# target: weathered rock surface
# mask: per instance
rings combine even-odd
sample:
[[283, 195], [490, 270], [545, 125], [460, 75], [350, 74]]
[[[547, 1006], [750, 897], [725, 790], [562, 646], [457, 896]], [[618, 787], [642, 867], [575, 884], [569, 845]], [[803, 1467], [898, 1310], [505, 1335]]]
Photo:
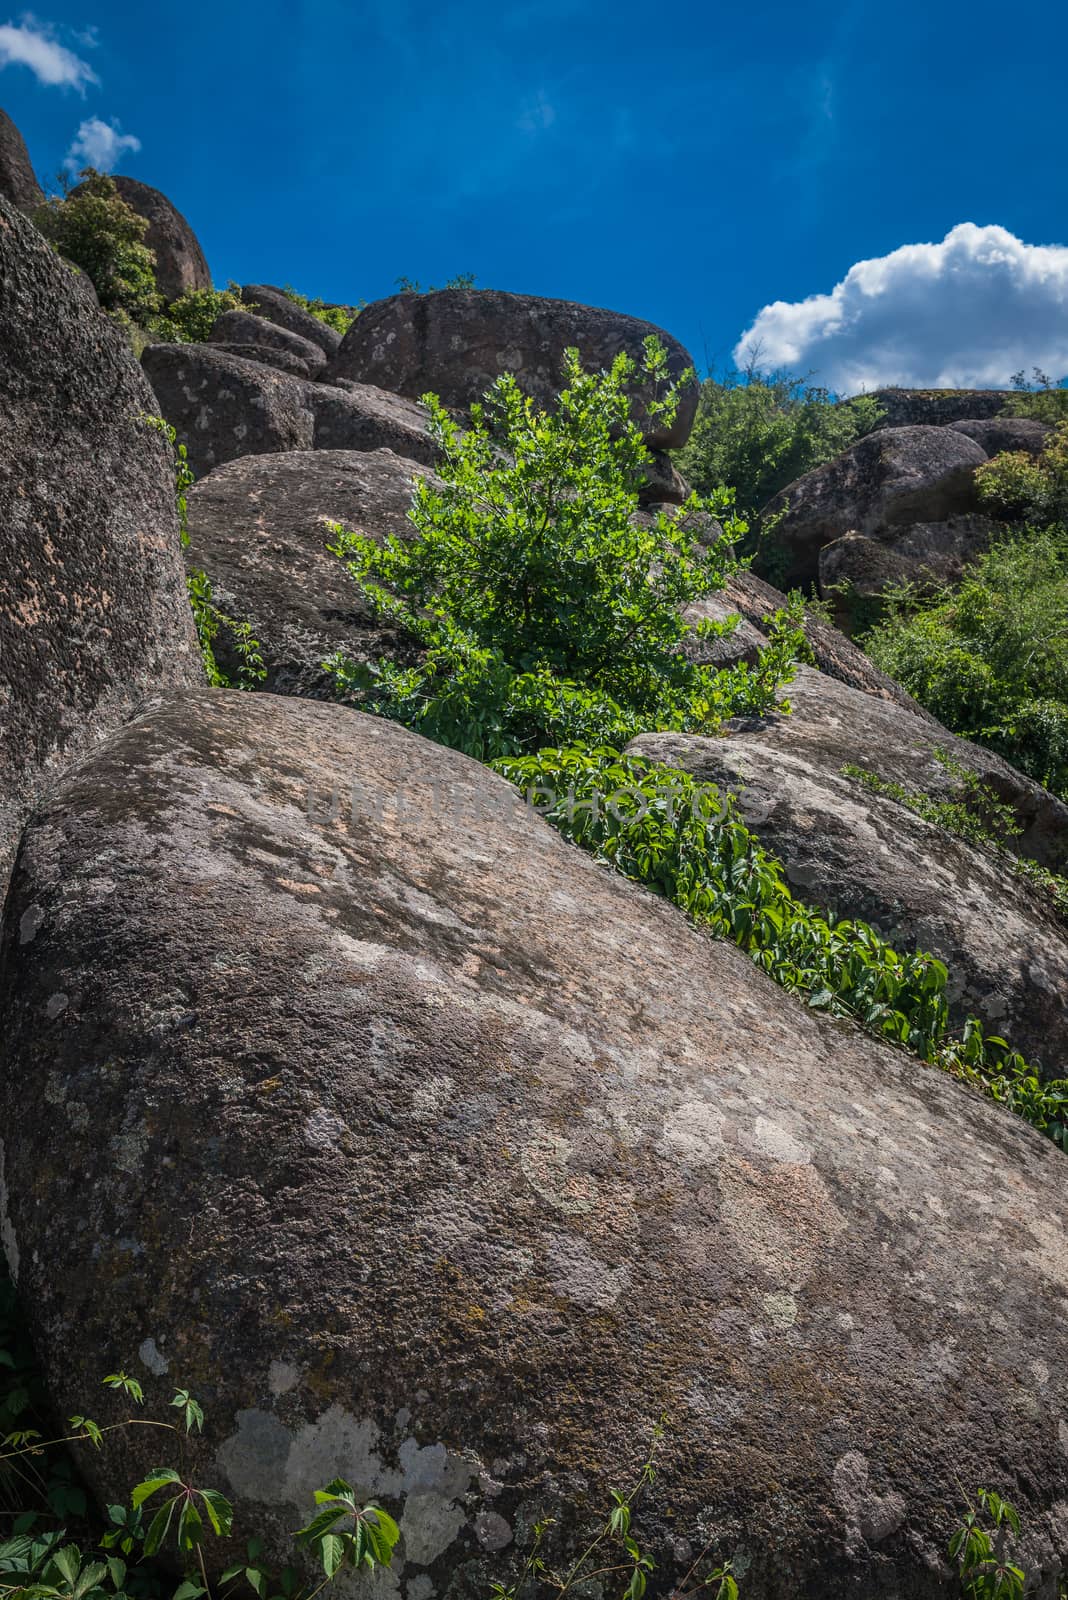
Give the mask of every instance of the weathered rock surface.
[[158, 190], [135, 179], [116, 175], [114, 181], [121, 197], [150, 223], [143, 242], [155, 253], [157, 286], [166, 300], [171, 301], [188, 291], [212, 288], [212, 279], [203, 251], [190, 224], [167, 197]]
[[684, 503], [691, 493], [691, 487], [666, 452], [653, 451], [645, 470], [645, 482], [639, 494], [639, 504], [646, 508], [657, 504], [676, 505]]
[[948, 428], [906, 427], [878, 431], [865, 437], [831, 461], [801, 477], [772, 498], [762, 514], [766, 517], [786, 510], [773, 535], [787, 565], [786, 585], [811, 583], [817, 577], [819, 549], [850, 532], [862, 533], [893, 545], [912, 523], [939, 523], [978, 510], [973, 470], [988, 458], [978, 443]]
[[794, 712], [789, 717], [768, 719], [766, 728], [747, 736], [755, 744], [766, 740], [770, 760], [791, 757], [813, 768], [833, 772], [850, 763], [877, 773], [879, 777], [943, 799], [957, 799], [959, 784], [935, 753], [941, 752], [960, 765], [973, 771], [1013, 810], [1024, 831], [1014, 845], [1015, 850], [1061, 873], [1068, 864], [1068, 807], [1033, 780], [1018, 772], [999, 756], [951, 733], [934, 720], [911, 715], [904, 707], [862, 692], [811, 668], [802, 666], [786, 692]]
[[0, 195], [22, 212], [31, 212], [44, 201], [44, 196], [34, 172], [24, 140], [17, 126], [4, 111], [0, 109]]
[[997, 417], [984, 420], [967, 419], [949, 424], [953, 429], [971, 438], [983, 448], [990, 457], [1005, 451], [1023, 451], [1033, 456], [1040, 455], [1052, 430], [1052, 426], [1035, 419], [1016, 417]]
[[174, 500], [173, 468], [166, 443], [142, 421], [154, 408], [150, 391], [120, 331], [87, 302], [71, 272], [15, 207], [0, 198], [0, 548], [0, 901], [23, 818], [35, 795], [59, 768], [125, 719], [145, 694], [165, 684], [194, 684], [203, 678], [184, 583]]
[[[478, 400], [501, 373], [512, 372], [523, 389], [543, 405], [550, 405], [561, 388], [563, 350], [576, 346], [587, 368], [606, 368], [621, 350], [640, 360], [643, 340], [655, 333], [667, 349], [671, 373], [676, 376], [694, 365], [687, 351], [672, 337], [651, 324], [623, 314], [564, 301], [495, 291], [458, 289], [396, 295], [364, 307], [331, 363], [330, 376], [349, 377], [415, 398], [431, 390], [448, 406], [465, 407]], [[698, 389], [692, 383], [682, 398], [675, 424], [669, 427], [647, 420], [646, 439], [656, 449], [680, 448], [688, 439], [696, 412]]]
[[[805, 610], [804, 631], [818, 668], [823, 673], [867, 694], [896, 703], [923, 720], [934, 722], [930, 714], [899, 685], [875, 667], [872, 661], [838, 629], [810, 610]], [[728, 578], [725, 595], [732, 608], [758, 628], [788, 604], [787, 596], [747, 569]]]
[[242, 300], [261, 317], [317, 345], [327, 357], [332, 356], [340, 346], [342, 336], [305, 310], [278, 288], [265, 285], [244, 285], [241, 291]]
[[304, 378], [310, 378], [312, 373], [307, 363], [299, 357], [275, 347], [238, 343], [219, 342], [212, 340], [213, 349], [267, 366], [288, 374]]
[[[185, 1382], [207, 1403], [207, 1434], [192, 1445], [201, 1479], [233, 1491], [243, 1525], [266, 1530], [270, 1555], [284, 1552], [315, 1487], [339, 1471], [401, 1517], [397, 1582], [422, 1595], [484, 1593], [538, 1513], [551, 1513], [562, 1552], [639, 1463], [660, 1414], [672, 1417], [641, 1523], [666, 1587], [706, 1542], [743, 1563], [748, 1594], [773, 1600], [945, 1594], [944, 1546], [963, 1483], [1008, 1486], [1052, 1570], [1068, 1542], [1068, 1318], [1064, 1156], [1032, 1129], [938, 1073], [799, 1006], [737, 951], [694, 932], [673, 909], [568, 846], [481, 766], [392, 725], [311, 702], [206, 690], [164, 700], [75, 769], [28, 830], [6, 915], [0, 1024], [4, 1194], [2, 1230], [58, 1412], [68, 1414], [112, 1365], [133, 1367], [154, 1401]], [[117, 1500], [157, 1449], [132, 1429], [86, 1463], [100, 1493]]]
[[733, 619], [735, 624], [729, 634], [701, 639], [690, 639], [683, 642], [683, 652], [690, 660], [726, 667], [742, 663], [755, 665], [761, 652], [768, 643], [767, 635], [742, 616], [737, 607], [732, 605], [724, 593], [712, 595], [683, 607], [683, 619], [695, 627], [703, 621], [726, 622]]
[[[222, 465], [192, 487], [188, 497], [190, 541], [186, 556], [191, 566], [210, 572], [218, 605], [232, 618], [249, 622], [260, 644], [268, 674], [264, 687], [279, 693], [330, 698], [330, 681], [320, 665], [340, 648], [358, 659], [387, 656], [412, 660], [412, 647], [376, 622], [339, 560], [327, 552], [328, 523], [335, 522], [378, 538], [412, 534], [407, 516], [416, 477], [432, 477], [427, 468], [383, 450], [365, 452], [321, 450], [250, 456]], [[219, 635], [220, 657], [227, 670], [238, 665], [227, 654], [227, 639]]]
[[821, 594], [828, 597], [839, 584], [861, 596], [874, 596], [907, 580], [919, 587], [935, 589], [958, 582], [967, 566], [988, 549], [999, 529], [996, 520], [977, 514], [967, 514], [932, 523], [916, 523], [893, 531], [893, 543], [851, 532], [821, 548], [818, 558], [818, 581]]
[[1004, 390], [911, 389], [888, 388], [872, 392], [872, 396], [884, 410], [885, 415], [878, 427], [886, 429], [904, 426], [946, 426], [962, 420], [998, 417], [1010, 395]]
[[[784, 866], [789, 883], [803, 900], [841, 916], [866, 920], [901, 951], [927, 950], [946, 962], [950, 977], [947, 996], [955, 1023], [978, 1015], [991, 1033], [1005, 1037], [1049, 1078], [1068, 1077], [1068, 930], [1006, 861], [991, 857], [843, 774], [833, 745], [827, 755], [810, 739], [800, 747], [786, 736], [785, 719], [773, 719], [757, 729], [745, 728], [727, 738], [704, 738], [672, 733], [646, 734], [633, 741], [629, 750], [737, 793], [746, 822]], [[861, 734], [856, 743], [868, 746], [858, 765], [879, 768], [882, 759]], [[796, 715], [805, 716], [804, 695]]]
[[263, 317], [238, 310], [231, 310], [220, 314], [213, 325], [210, 337], [211, 344], [245, 344], [276, 349], [295, 357], [302, 362], [309, 376], [313, 376], [325, 366], [326, 357], [320, 345], [286, 329]]
[[412, 459], [432, 463], [436, 448], [427, 430], [426, 412], [415, 403], [366, 385], [342, 390], [284, 374], [204, 344], [149, 345], [141, 358], [162, 412], [187, 448], [191, 468], [199, 477], [225, 462], [249, 455], [316, 448], [368, 450], [386, 447]]

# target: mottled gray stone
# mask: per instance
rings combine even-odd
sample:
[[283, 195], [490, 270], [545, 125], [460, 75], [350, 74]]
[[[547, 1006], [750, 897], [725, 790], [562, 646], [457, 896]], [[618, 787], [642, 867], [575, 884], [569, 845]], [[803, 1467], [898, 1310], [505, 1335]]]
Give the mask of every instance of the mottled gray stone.
[[[340, 561], [326, 550], [331, 521], [378, 538], [411, 534], [407, 516], [415, 479], [433, 477], [427, 468], [383, 450], [363, 452], [321, 450], [244, 457], [221, 466], [194, 485], [188, 496], [190, 543], [186, 555], [191, 566], [210, 572], [217, 601], [227, 614], [250, 625], [261, 646], [268, 675], [264, 687], [279, 693], [331, 698], [331, 681], [322, 670], [323, 660], [340, 649], [360, 660], [386, 655], [410, 661], [418, 653], [375, 620]], [[235, 668], [225, 635], [219, 635], [219, 653], [225, 666]]]
[[292, 450], [389, 448], [412, 459], [432, 463], [437, 452], [421, 405], [363, 384], [343, 390], [281, 372], [221, 350], [210, 344], [149, 345], [141, 359], [162, 413], [175, 428], [180, 442], [186, 445], [191, 468], [199, 476], [225, 462], [245, 456]]
[[[640, 362], [645, 337], [656, 334], [666, 348], [673, 377], [693, 367], [692, 359], [678, 341], [654, 325], [620, 313], [559, 300], [496, 291], [455, 289], [422, 294], [402, 293], [364, 307], [331, 362], [330, 375], [357, 379], [416, 399], [431, 390], [448, 406], [465, 407], [480, 399], [497, 377], [508, 371], [539, 404], [551, 405], [562, 386], [564, 350], [575, 346], [588, 369], [607, 367], [622, 350]], [[688, 439], [696, 412], [698, 392], [696, 382], [683, 394], [675, 422], [669, 426], [646, 418], [646, 439], [656, 449], [680, 448]]]
[[[163, 699], [77, 767], [30, 825], [6, 913], [0, 1007], [6, 1239], [57, 1412], [68, 1415], [98, 1380], [152, 1340], [167, 1376], [136, 1365], [153, 1408], [184, 1382], [207, 1404], [206, 1435], [191, 1442], [192, 1471], [235, 1494], [240, 1525], [266, 1534], [268, 1559], [285, 1556], [314, 1489], [338, 1471], [399, 1516], [405, 1540], [389, 1585], [413, 1595], [486, 1593], [486, 1541], [522, 1529], [491, 1569], [506, 1582], [535, 1515], [555, 1516], [549, 1554], [572, 1556], [614, 1486], [631, 1482], [661, 1415], [671, 1418], [640, 1524], [666, 1592], [705, 1544], [740, 1561], [749, 1595], [785, 1600], [944, 1596], [943, 1546], [964, 1485], [1004, 1485], [1051, 1557], [1067, 1543], [1068, 1205], [1063, 1154], [1026, 1124], [937, 1071], [806, 1009], [733, 948], [697, 932], [672, 908], [564, 843], [484, 767], [387, 723], [309, 701], [208, 690]], [[119, 1500], [159, 1448], [132, 1429], [83, 1462], [97, 1493]], [[29, 911], [33, 938], [14, 936]]]
[[212, 279], [203, 251], [191, 226], [169, 199], [158, 190], [133, 178], [116, 174], [113, 180], [122, 199], [149, 222], [143, 242], [154, 252], [156, 263], [156, 280], [161, 293], [168, 302], [189, 291], [212, 289]]
[[143, 419], [157, 407], [122, 332], [85, 296], [75, 275], [13, 206], [0, 199], [0, 636], [0, 900], [23, 818], [36, 794], [58, 770], [131, 714], [146, 693], [168, 683], [192, 685], [203, 678], [184, 583], [174, 499], [173, 464], [165, 441]]

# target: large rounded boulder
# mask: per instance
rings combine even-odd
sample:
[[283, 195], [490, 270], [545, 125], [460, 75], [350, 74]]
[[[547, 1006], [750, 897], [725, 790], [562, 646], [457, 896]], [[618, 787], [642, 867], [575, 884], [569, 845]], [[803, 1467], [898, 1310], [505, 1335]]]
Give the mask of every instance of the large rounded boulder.
[[[1068, 1078], [1068, 928], [1018, 868], [1009, 852], [977, 848], [843, 770], [835, 750], [826, 755], [816, 742], [791, 739], [788, 718], [772, 717], [723, 739], [672, 733], [644, 734], [632, 742], [628, 751], [692, 774], [738, 796], [742, 816], [772, 855], [782, 862], [788, 882], [801, 899], [835, 915], [866, 921], [900, 951], [926, 950], [946, 963], [949, 973], [947, 999], [954, 1024], [978, 1015], [988, 1033], [1004, 1037], [1048, 1078]], [[853, 732], [862, 770], [877, 773], [883, 759], [858, 725]], [[861, 722], [868, 710], [860, 696], [838, 698]], [[808, 704], [804, 686], [795, 716], [804, 718]]]
[[975, 513], [978, 503], [973, 471], [987, 459], [987, 452], [973, 440], [952, 429], [915, 426], [878, 431], [863, 438], [834, 459], [800, 477], [772, 498], [762, 513], [764, 519], [776, 518], [773, 537], [785, 571], [784, 585], [813, 583], [817, 576], [819, 550], [850, 532], [868, 535], [893, 546], [913, 524], [945, 522], [957, 515]]
[[878, 426], [882, 428], [895, 428], [905, 426], [946, 426], [965, 419], [991, 419], [1000, 415], [1008, 398], [1007, 391], [1001, 390], [937, 389], [913, 389], [890, 387], [872, 392], [870, 396], [882, 410], [883, 416]]
[[[163, 699], [72, 771], [28, 829], [6, 913], [0, 1007], [3, 1235], [58, 1414], [83, 1409], [103, 1373], [122, 1365], [142, 1377], [152, 1404], [187, 1384], [206, 1406], [206, 1431], [192, 1446], [197, 1478], [234, 1495], [241, 1534], [263, 1533], [270, 1557], [284, 1556], [316, 1489], [339, 1473], [398, 1516], [403, 1537], [388, 1593], [482, 1595], [517, 1571], [537, 1516], [555, 1517], [549, 1550], [567, 1562], [616, 1487], [631, 1483], [662, 1415], [670, 1417], [657, 1477], [640, 1506], [641, 1533], [666, 1590], [704, 1549], [737, 1560], [751, 1600], [945, 1595], [945, 1548], [965, 1491], [994, 1484], [1017, 1503], [1050, 1583], [1068, 1546], [1068, 1205], [1063, 1154], [1027, 1125], [933, 1069], [804, 1008], [733, 948], [693, 931], [675, 910], [562, 842], [501, 778], [390, 723], [309, 701], [205, 690]], [[118, 1501], [159, 1452], [146, 1430], [130, 1429], [85, 1462], [96, 1492]]]
[[130, 715], [143, 695], [165, 684], [193, 684], [203, 678], [184, 581], [174, 495], [173, 461], [165, 441], [145, 419], [158, 408], [121, 331], [97, 310], [68, 268], [11, 203], [0, 202], [0, 541], [0, 899], [24, 814], [47, 777]]
[[[560, 300], [488, 290], [450, 289], [421, 294], [404, 292], [365, 307], [343, 340], [330, 368], [331, 376], [348, 377], [417, 399], [430, 390], [448, 406], [465, 407], [479, 400], [500, 374], [513, 373], [523, 390], [543, 406], [550, 406], [563, 385], [563, 351], [575, 346], [588, 369], [607, 368], [621, 351], [640, 361], [645, 338], [654, 334], [667, 349], [670, 372], [676, 377], [693, 367], [692, 359], [679, 342], [653, 324], [619, 313]], [[697, 407], [698, 387], [692, 382], [683, 393], [676, 420], [670, 426], [646, 419], [646, 442], [658, 449], [680, 448], [689, 437]]]
[[305, 375], [313, 377], [325, 366], [326, 356], [319, 345], [280, 326], [272, 320], [240, 310], [232, 310], [219, 314], [212, 328], [210, 338], [211, 344], [242, 345], [273, 349], [296, 358], [300, 363]]
[[19, 129], [6, 112], [0, 109], [0, 195], [25, 214], [34, 211], [45, 199], [35, 175], [25, 143]]
[[[217, 603], [231, 618], [249, 624], [259, 644], [267, 672], [264, 687], [276, 692], [330, 698], [333, 686], [321, 663], [339, 650], [359, 659], [413, 654], [376, 620], [340, 561], [327, 550], [333, 522], [382, 540], [412, 534], [407, 515], [417, 478], [432, 476], [427, 468], [385, 450], [367, 451], [321, 450], [247, 456], [220, 466], [193, 486], [188, 495], [190, 543], [186, 554], [191, 566], [209, 571]], [[217, 652], [226, 667], [238, 665], [228, 654], [228, 635], [219, 636]]]
[[251, 311], [290, 332], [317, 345], [327, 357], [334, 355], [341, 344], [341, 335], [305, 309], [283, 290], [267, 285], [245, 285], [241, 291], [242, 300]]
[[321, 449], [391, 450], [415, 460], [431, 463], [437, 455], [423, 406], [368, 385], [348, 384], [344, 389], [314, 382], [273, 369], [210, 344], [166, 344], [146, 347], [141, 360], [164, 417], [175, 427], [179, 441], [186, 445], [191, 468], [199, 476], [232, 459], [278, 451]]
[[191, 290], [212, 289], [212, 279], [203, 251], [190, 224], [167, 197], [158, 190], [131, 177], [116, 175], [113, 180], [122, 199], [149, 224], [143, 241], [155, 253], [157, 286], [166, 300], [171, 301]]

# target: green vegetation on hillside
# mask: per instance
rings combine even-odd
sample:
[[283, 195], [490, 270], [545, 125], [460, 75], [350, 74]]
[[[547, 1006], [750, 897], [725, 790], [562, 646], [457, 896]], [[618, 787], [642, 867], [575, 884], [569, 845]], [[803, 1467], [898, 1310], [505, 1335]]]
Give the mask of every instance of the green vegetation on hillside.
[[[385, 659], [369, 665], [338, 655], [329, 663], [339, 697], [488, 762], [537, 798], [548, 821], [617, 870], [666, 896], [700, 926], [735, 942], [784, 987], [803, 995], [810, 1007], [850, 1016], [876, 1036], [896, 1043], [1002, 1101], [1064, 1147], [1068, 1083], [1041, 1084], [1035, 1069], [972, 1018], [957, 1035], [949, 1027], [946, 966], [927, 954], [901, 955], [865, 923], [825, 917], [791, 895], [781, 865], [768, 855], [716, 787], [620, 754], [618, 747], [640, 731], [675, 728], [714, 734], [729, 716], [769, 710], [803, 646], [796, 605], [779, 617], [773, 642], [754, 667], [698, 667], [681, 650], [687, 639], [725, 626], [684, 624], [679, 608], [720, 588], [733, 563], [731, 543], [746, 531], [727, 490], [649, 519], [635, 520], [646, 448], [630, 411], [635, 365], [622, 355], [609, 373], [586, 374], [573, 350], [566, 355], [566, 384], [554, 413], [537, 409], [509, 375], [497, 381], [461, 436], [433, 395], [425, 396], [441, 451], [440, 486], [419, 482], [410, 516], [420, 539], [376, 541], [336, 527], [334, 548], [374, 612], [424, 646], [421, 664], [404, 669]], [[656, 387], [653, 414], [672, 416], [680, 389], [668, 382], [665, 350], [650, 339], [641, 376]], [[699, 543], [700, 512], [718, 515], [724, 530], [707, 545]]]
[[157, 287], [154, 252], [143, 242], [149, 224], [120, 195], [113, 178], [86, 167], [75, 185], [67, 181], [63, 192], [46, 200], [33, 216], [36, 226], [60, 253], [91, 281], [102, 308], [129, 329], [136, 351], [151, 339], [167, 342], [197, 342], [206, 340], [217, 316], [225, 310], [242, 308], [236, 285], [226, 290], [190, 290], [167, 305]]
[[[709, 621], [690, 626], [680, 609], [719, 590], [737, 564], [732, 545], [745, 531], [725, 490], [640, 520], [635, 517], [648, 453], [629, 412], [635, 363], [621, 354], [607, 374], [586, 374], [573, 350], [566, 355], [566, 385], [556, 414], [539, 411], [509, 375], [496, 382], [462, 434], [433, 395], [425, 397], [439, 449], [441, 488], [418, 482], [410, 518], [420, 538], [385, 541], [335, 528], [335, 548], [377, 615], [416, 639], [425, 651], [421, 664], [403, 669], [386, 660], [368, 667], [339, 656], [330, 664], [341, 694], [485, 761], [563, 742], [620, 743], [649, 728], [715, 731], [729, 716], [760, 714], [768, 709], [803, 643], [798, 616], [782, 616], [760, 664], [721, 671], [688, 658], [683, 643], [727, 632], [731, 625]], [[668, 381], [665, 351], [649, 339], [642, 376], [657, 395], [650, 408], [660, 418], [675, 414], [679, 390]], [[701, 542], [710, 514], [724, 530], [709, 543]]]
[[977, 482], [988, 507], [1007, 520], [1005, 536], [967, 571], [958, 588], [925, 600], [906, 587], [887, 597], [887, 617], [863, 642], [876, 665], [898, 681], [950, 729], [991, 748], [1061, 796], [1068, 796], [1068, 424], [1060, 426], [1039, 462], [1022, 453], [1005, 453], [977, 470]]
[[765, 374], [750, 368], [706, 378], [701, 386], [697, 417], [691, 438], [676, 460], [689, 481], [703, 494], [725, 486], [733, 490], [742, 513], [752, 519], [774, 494], [803, 474], [828, 461], [874, 428], [883, 413], [869, 396], [837, 403], [826, 390], [809, 384], [807, 380], [784, 373]]

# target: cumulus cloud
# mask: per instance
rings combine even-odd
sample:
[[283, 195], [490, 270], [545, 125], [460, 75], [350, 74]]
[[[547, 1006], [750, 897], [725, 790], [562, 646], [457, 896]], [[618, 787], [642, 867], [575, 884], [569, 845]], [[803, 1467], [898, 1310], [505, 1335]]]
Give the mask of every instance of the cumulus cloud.
[[74, 173], [88, 166], [105, 173], [113, 171], [125, 151], [138, 152], [141, 148], [141, 140], [134, 135], [122, 133], [118, 122], [113, 119], [109, 124], [96, 116], [82, 122], [65, 159], [65, 166]]
[[0, 26], [0, 69], [12, 65], [23, 65], [30, 69], [42, 85], [70, 87], [83, 94], [87, 85], [99, 82], [89, 64], [60, 42], [52, 26], [38, 21], [33, 15], [27, 13], [16, 23], [8, 22]]
[[925, 387], [1006, 387], [1013, 372], [1038, 366], [1057, 380], [1068, 373], [1068, 245], [1028, 245], [1004, 228], [963, 223], [953, 228], [940, 243], [905, 245], [883, 257], [857, 262], [832, 290], [794, 303], [776, 302], [763, 308], [734, 351], [740, 365], [755, 352], [761, 367], [814, 373], [821, 384], [842, 395], [889, 385]]

